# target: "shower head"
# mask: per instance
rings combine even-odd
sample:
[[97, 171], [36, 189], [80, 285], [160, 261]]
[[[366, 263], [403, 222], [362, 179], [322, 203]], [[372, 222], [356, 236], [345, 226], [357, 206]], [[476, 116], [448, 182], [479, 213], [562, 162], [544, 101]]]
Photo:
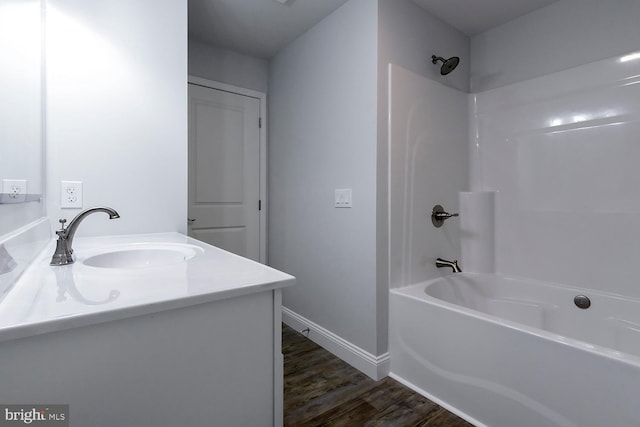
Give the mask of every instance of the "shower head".
[[455, 57], [455, 56], [445, 60], [445, 59], [441, 57], [437, 57], [436, 55], [432, 55], [432, 63], [436, 65], [438, 61], [442, 61], [443, 64], [440, 71], [441, 75], [447, 75], [456, 68], [460, 61], [459, 57]]

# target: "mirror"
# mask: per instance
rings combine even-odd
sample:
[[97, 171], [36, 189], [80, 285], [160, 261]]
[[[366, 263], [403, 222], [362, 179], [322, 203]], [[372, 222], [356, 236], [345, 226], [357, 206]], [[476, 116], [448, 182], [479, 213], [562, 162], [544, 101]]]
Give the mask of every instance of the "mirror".
[[43, 186], [43, 158], [44, 146], [42, 125], [43, 121], [43, 72], [42, 25], [43, 5], [41, 0], [0, 0], [0, 200], [0, 236], [18, 228], [44, 215], [44, 204], [42, 200]]

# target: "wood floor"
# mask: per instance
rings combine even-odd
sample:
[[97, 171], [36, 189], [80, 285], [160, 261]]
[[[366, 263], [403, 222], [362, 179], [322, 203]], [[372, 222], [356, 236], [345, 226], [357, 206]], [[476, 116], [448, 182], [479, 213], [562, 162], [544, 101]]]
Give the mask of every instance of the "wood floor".
[[302, 335], [283, 324], [284, 386], [284, 425], [292, 427], [305, 426], [330, 426], [334, 427], [381, 426], [403, 427], [407, 426], [434, 427], [473, 427], [473, 426], [399, 383], [389, 377], [376, 382], [333, 355]]

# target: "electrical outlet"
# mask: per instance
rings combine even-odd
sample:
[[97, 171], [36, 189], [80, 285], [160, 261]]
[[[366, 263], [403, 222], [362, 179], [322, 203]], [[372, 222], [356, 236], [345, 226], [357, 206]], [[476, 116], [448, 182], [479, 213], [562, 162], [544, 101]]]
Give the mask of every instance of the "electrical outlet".
[[18, 203], [26, 201], [27, 189], [27, 180], [21, 179], [3, 179], [2, 186], [2, 203]]
[[335, 189], [334, 207], [339, 208], [352, 208], [352, 189]]
[[78, 208], [82, 208], [83, 205], [82, 200], [82, 182], [78, 181], [61, 181], [61, 201], [60, 201], [62, 209]]

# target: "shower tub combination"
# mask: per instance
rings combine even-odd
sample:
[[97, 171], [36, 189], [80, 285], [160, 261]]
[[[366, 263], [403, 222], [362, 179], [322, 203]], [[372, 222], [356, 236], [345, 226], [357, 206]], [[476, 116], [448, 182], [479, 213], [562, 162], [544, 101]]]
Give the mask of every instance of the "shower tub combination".
[[[391, 376], [478, 426], [500, 427], [578, 426], [640, 426], [640, 300], [534, 281], [481, 273], [460, 273], [390, 291], [390, 334]], [[583, 294], [592, 302], [588, 309], [580, 309], [573, 300]]]

